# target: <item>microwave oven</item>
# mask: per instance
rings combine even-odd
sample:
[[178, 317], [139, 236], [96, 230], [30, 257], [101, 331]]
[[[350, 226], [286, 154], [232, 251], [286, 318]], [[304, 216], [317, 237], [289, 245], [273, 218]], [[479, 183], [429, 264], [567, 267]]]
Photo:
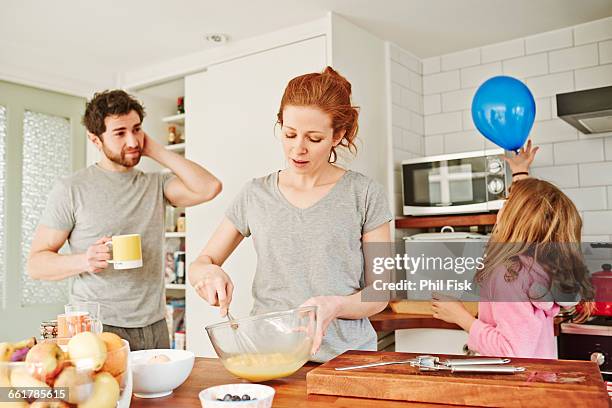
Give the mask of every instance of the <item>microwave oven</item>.
[[500, 209], [506, 197], [511, 181], [511, 173], [509, 167], [503, 159], [505, 153], [503, 149], [479, 150], [478, 151], [434, 156], [418, 158], [402, 161], [403, 211], [404, 215], [430, 215], [487, 212]]

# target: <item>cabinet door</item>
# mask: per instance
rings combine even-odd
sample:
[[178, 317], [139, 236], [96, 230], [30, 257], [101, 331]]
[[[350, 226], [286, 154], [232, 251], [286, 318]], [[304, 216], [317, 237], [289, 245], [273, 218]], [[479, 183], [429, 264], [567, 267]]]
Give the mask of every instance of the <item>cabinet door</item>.
[[[275, 128], [276, 116], [285, 86], [291, 78], [309, 72], [321, 71], [326, 66], [325, 36], [315, 38], [261, 52], [209, 67], [207, 71], [187, 77], [185, 82], [186, 120], [186, 157], [204, 166], [220, 178], [223, 184], [223, 191], [214, 201], [187, 210], [187, 265], [192, 262], [223, 218], [225, 211], [245, 183], [253, 178], [262, 176], [285, 167], [279, 133]], [[251, 288], [256, 266], [256, 256], [251, 239], [245, 239], [222, 267], [231, 276], [236, 287], [231, 308], [233, 316], [246, 316], [252, 307]], [[187, 287], [187, 348], [202, 356], [216, 356], [203, 328], [207, 325], [221, 321], [217, 308], [209, 307], [191, 288]]]

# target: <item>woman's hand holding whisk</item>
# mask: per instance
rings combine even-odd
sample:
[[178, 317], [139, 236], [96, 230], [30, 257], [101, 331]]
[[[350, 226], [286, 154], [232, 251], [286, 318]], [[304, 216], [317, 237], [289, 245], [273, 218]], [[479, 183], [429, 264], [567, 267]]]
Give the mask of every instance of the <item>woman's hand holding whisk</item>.
[[193, 262], [190, 268], [190, 282], [200, 297], [207, 301], [211, 306], [220, 306], [220, 313], [222, 317], [226, 317], [232, 298], [234, 287], [230, 277], [224, 272], [222, 268], [214, 264], [200, 264]]

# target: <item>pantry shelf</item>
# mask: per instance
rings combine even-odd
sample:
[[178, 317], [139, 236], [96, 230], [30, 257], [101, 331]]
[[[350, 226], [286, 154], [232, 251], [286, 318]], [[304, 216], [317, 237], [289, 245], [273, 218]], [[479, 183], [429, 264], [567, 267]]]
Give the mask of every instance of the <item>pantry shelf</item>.
[[166, 289], [181, 290], [185, 290], [186, 286], [185, 284], [167, 284], [165, 285]]
[[495, 224], [497, 213], [478, 213], [476, 214], [442, 215], [438, 216], [410, 216], [398, 218], [395, 219], [395, 227], [399, 229], [406, 228], [431, 228], [449, 226], [457, 227], [462, 226], [489, 226]]
[[185, 150], [185, 143], [178, 143], [180, 144], [167, 145], [164, 147], [168, 150], [173, 151], [180, 152]]
[[165, 117], [162, 118], [162, 121], [166, 123], [171, 123], [175, 124], [184, 125], [185, 117], [185, 113], [181, 114]]

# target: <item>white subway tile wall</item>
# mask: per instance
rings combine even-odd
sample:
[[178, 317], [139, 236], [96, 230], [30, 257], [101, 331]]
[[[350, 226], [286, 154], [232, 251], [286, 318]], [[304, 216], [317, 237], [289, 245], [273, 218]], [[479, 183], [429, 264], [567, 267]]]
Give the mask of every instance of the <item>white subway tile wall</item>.
[[472, 49], [454, 53], [441, 56], [441, 67], [442, 71], [447, 71], [465, 67], [470, 66], [478, 65], [481, 63], [480, 56], [480, 49]]
[[455, 90], [460, 88], [460, 79], [459, 70], [452, 70], [454, 71], [445, 72], [424, 76], [423, 81], [423, 94], [428, 95], [434, 93], [446, 92], [448, 91]]
[[587, 163], [579, 165], [580, 175], [580, 186], [601, 186], [612, 185], [612, 160], [607, 162], [595, 163]]
[[607, 161], [612, 161], [612, 135], [610, 136], [605, 138], [605, 157]]
[[580, 25], [574, 27], [574, 45], [578, 45], [606, 40], [612, 38], [612, 18], [607, 18]]
[[461, 77], [461, 88], [477, 87], [487, 79], [502, 74], [502, 67], [501, 62], [495, 62], [493, 63], [485, 64], [473, 67], [465, 68], [461, 69], [460, 73]]
[[423, 60], [422, 63], [422, 73], [425, 75], [440, 72], [441, 68], [441, 61], [440, 57], [431, 57], [433, 58], [428, 58]]
[[569, 188], [563, 189], [564, 193], [573, 201], [579, 211], [594, 210], [606, 210], [607, 208], [606, 187], [590, 187], [584, 188]]
[[601, 64], [605, 64], [612, 63], [612, 40], [608, 41], [602, 42], [599, 43], [599, 63]]
[[578, 172], [578, 165], [567, 165], [565, 166], [535, 167], [531, 171], [534, 176], [548, 181], [562, 188], [580, 187]]
[[431, 136], [427, 136], [424, 138], [425, 142], [425, 155], [429, 156], [436, 155], [444, 153], [444, 136], [440, 135], [435, 135]]
[[598, 65], [598, 44], [590, 44], [584, 46], [568, 48], [556, 51], [550, 52], [550, 58], [549, 62], [550, 66], [550, 72], [558, 72], [594, 66]]
[[601, 138], [594, 138], [568, 142], [554, 143], [554, 156], [556, 164], [573, 164], [595, 162], [599, 162], [604, 161], [604, 140]]
[[[390, 77], [391, 83], [392, 123], [393, 151], [395, 180], [394, 187], [394, 195], [395, 199], [393, 205], [396, 214], [402, 214], [403, 208], [401, 182], [401, 161], [412, 158], [423, 156], [425, 152], [424, 127], [424, 112], [426, 105], [423, 95], [423, 72], [431, 69], [436, 70], [435, 64], [426, 64], [410, 53], [394, 45], [391, 45]], [[439, 72], [439, 57], [437, 63]], [[438, 94], [438, 106], [440, 97]]]
[[481, 51], [482, 59], [482, 63], [485, 63], [494, 61], [498, 61], [525, 55], [525, 47], [523, 39], [519, 39], [491, 45], [483, 47]]
[[562, 73], [545, 75], [532, 78], [527, 78], [525, 82], [535, 98], [546, 97], [555, 97], [556, 94], [561, 93], [574, 91], [574, 76], [572, 71]]
[[546, 52], [541, 54], [538, 54], [506, 60], [502, 62], [504, 76], [506, 75], [521, 79], [536, 76], [543, 75], [548, 73], [548, 60]]
[[539, 148], [533, 163], [532, 162], [532, 167], [537, 167], [552, 166], [555, 164], [554, 157], [554, 144], [538, 144]]
[[431, 95], [425, 95], [423, 98], [423, 104], [424, 102], [423, 110], [425, 115], [437, 113], [441, 113], [441, 98], [440, 94], [433, 94]]
[[583, 234], [604, 234], [609, 235], [612, 229], [612, 211], [583, 211]]
[[[517, 77], [525, 82], [536, 98], [536, 120], [530, 136], [541, 148], [533, 165], [533, 175], [552, 182], [564, 190], [576, 204], [584, 219], [584, 234], [591, 237], [612, 239], [612, 134], [598, 135], [584, 135], [557, 117], [555, 94], [612, 85], [612, 17], [581, 25], [418, 61], [413, 55], [393, 46], [391, 72], [393, 112], [394, 149], [413, 156], [442, 154], [487, 148], [493, 146], [477, 132], [471, 117], [471, 100], [478, 86], [488, 78], [503, 74]], [[397, 212], [401, 214], [401, 190], [395, 190], [398, 201]], [[415, 81], [421, 85], [421, 90], [413, 85]], [[423, 122], [423, 132], [416, 131]], [[396, 128], [403, 131], [396, 137]], [[396, 177], [402, 177], [397, 167]]]
[[428, 135], [457, 132], [462, 130], [462, 112], [450, 112], [448, 113], [444, 113], [425, 116], [425, 134]]
[[591, 68], [580, 69], [575, 71], [576, 85], [576, 90], [581, 90], [599, 87], [607, 86], [612, 83], [612, 63], [607, 65], [602, 65]]
[[569, 28], [545, 33], [526, 38], [525, 41], [526, 53], [531, 54], [558, 49], [570, 47], [573, 45], [573, 33], [571, 28]]

